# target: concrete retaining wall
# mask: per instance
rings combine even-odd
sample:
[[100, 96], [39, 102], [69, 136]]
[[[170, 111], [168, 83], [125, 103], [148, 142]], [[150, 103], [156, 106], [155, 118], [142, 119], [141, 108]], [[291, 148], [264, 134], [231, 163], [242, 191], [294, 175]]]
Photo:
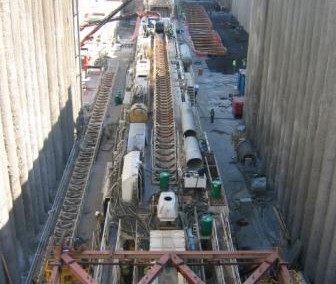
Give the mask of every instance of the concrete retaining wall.
[[250, 16], [250, 14], [251, 0], [216, 0], [222, 9], [226, 9], [231, 11], [231, 12], [234, 16], [239, 22], [247, 32], [249, 32]]
[[249, 32], [250, 14], [250, 12], [251, 0], [231, 0], [231, 12], [247, 32]]
[[32, 253], [37, 241], [36, 237], [41, 230], [50, 209], [60, 179], [74, 140], [74, 127], [80, 107], [79, 59], [76, 44], [73, 12], [77, 9], [71, 1], [53, 0], [0, 0], [0, 193], [0, 249], [5, 261], [0, 260], [0, 283], [6, 283], [4, 264], [8, 266], [13, 283], [20, 283], [19, 277], [29, 266], [28, 258]]
[[284, 215], [289, 229], [294, 240], [299, 239], [303, 242], [303, 254], [301, 262], [305, 273], [314, 283], [334, 283], [336, 276], [336, 205], [336, 114], [335, 110], [336, 104], [336, 34], [334, 30], [336, 23], [336, 2], [331, 0], [299, 0], [295, 1], [253, 0], [251, 4], [251, 21], [249, 37], [248, 67], [245, 118], [251, 137], [263, 159], [270, 184], [277, 191], [278, 203]]

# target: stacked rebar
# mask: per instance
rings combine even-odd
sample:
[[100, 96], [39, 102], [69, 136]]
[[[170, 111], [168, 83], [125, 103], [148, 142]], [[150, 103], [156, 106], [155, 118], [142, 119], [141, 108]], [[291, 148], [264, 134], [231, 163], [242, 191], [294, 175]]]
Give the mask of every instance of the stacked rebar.
[[168, 170], [171, 174], [171, 182], [176, 182], [176, 176], [177, 163], [176, 158], [176, 138], [173, 105], [173, 98], [171, 92], [171, 86], [168, 61], [166, 49], [166, 43], [163, 35], [156, 35], [154, 48], [155, 56], [155, 62], [154, 70], [155, 78], [154, 101], [154, 128], [153, 151], [153, 182], [159, 182], [159, 175], [162, 170]]

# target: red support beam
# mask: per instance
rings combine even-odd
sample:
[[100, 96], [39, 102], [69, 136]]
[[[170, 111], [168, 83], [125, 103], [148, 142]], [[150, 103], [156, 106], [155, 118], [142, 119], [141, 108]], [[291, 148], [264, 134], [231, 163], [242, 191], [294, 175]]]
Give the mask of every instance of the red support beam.
[[[217, 260], [224, 259], [264, 259], [274, 252], [274, 250], [266, 250], [264, 251], [183, 251], [173, 252], [181, 258]], [[81, 254], [76, 254], [76, 258], [104, 259], [118, 259], [122, 260], [129, 259], [159, 259], [163, 255], [167, 253], [167, 251], [103, 251], [87, 250], [80, 253]]]
[[68, 266], [72, 274], [79, 280], [84, 284], [100, 284], [88, 274], [74, 259], [67, 254], [63, 254], [62, 253], [61, 258]]
[[275, 252], [272, 253], [272, 254], [268, 256], [264, 262], [256, 269], [244, 283], [245, 284], [253, 284], [257, 282], [264, 274], [266, 272], [275, 264], [278, 259], [278, 254]]
[[161, 257], [155, 264], [143, 277], [138, 283], [139, 284], [148, 284], [152, 283], [159, 274], [164, 267], [168, 262], [170, 259], [170, 255], [171, 254], [167, 253], [161, 256]]
[[141, 279], [140, 284], [147, 284], [152, 282], [169, 262], [187, 279], [189, 283], [196, 284], [205, 284], [187, 265], [183, 259], [205, 259], [210, 261], [216, 261], [226, 259], [251, 259], [250, 264], [255, 264], [260, 265], [243, 284], [254, 284], [272, 267], [277, 265], [278, 271], [277, 275], [280, 284], [291, 284], [293, 283], [285, 262], [282, 261], [279, 251], [277, 249], [266, 251], [170, 251], [95, 251], [91, 250], [70, 254], [62, 254], [60, 257], [63, 263], [57, 261], [53, 264], [54, 266], [50, 283], [55, 284], [60, 283], [61, 277], [61, 265], [67, 265], [74, 276], [84, 284], [99, 284], [76, 262], [82, 259], [89, 259], [93, 260], [102, 259], [118, 259], [122, 261], [132, 261], [139, 259], [150, 261], [157, 259], [157, 261], [144, 277]]
[[185, 264], [183, 260], [174, 253], [172, 254], [171, 255], [171, 260], [173, 265], [183, 276], [188, 282], [188, 283], [195, 284], [205, 284], [189, 267]]
[[282, 262], [279, 265], [279, 270], [278, 274], [279, 276], [278, 278], [279, 284], [292, 284], [294, 283], [292, 278], [289, 272], [288, 268], [287, 263], [284, 263], [281, 258], [280, 261]]

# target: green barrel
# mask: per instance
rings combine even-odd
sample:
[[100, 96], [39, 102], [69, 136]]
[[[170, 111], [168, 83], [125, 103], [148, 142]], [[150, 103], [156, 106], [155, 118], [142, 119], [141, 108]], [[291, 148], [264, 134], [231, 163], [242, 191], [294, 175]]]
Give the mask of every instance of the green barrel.
[[114, 95], [114, 102], [117, 107], [119, 105], [122, 104], [122, 92], [119, 90], [115, 92]]
[[116, 94], [114, 98], [115, 105], [117, 106], [121, 104], [122, 103], [121, 96], [117, 94]]
[[218, 180], [213, 180], [211, 184], [211, 188], [210, 195], [211, 198], [218, 199], [222, 197], [221, 190], [221, 182]]
[[122, 275], [125, 276], [129, 276], [131, 273], [131, 267], [128, 265], [123, 265], [120, 267]]
[[161, 173], [160, 171], [160, 189], [163, 191], [167, 191], [169, 188], [169, 183], [170, 173], [166, 171], [162, 171]]
[[213, 217], [210, 215], [203, 215], [200, 221], [201, 235], [204, 236], [211, 236], [212, 230], [213, 221]]

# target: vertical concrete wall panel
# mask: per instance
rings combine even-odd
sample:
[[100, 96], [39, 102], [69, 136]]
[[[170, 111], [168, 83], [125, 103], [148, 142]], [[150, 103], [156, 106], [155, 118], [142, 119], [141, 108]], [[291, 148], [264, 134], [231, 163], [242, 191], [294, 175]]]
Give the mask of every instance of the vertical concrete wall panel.
[[56, 170], [55, 177], [56, 175], [56, 180], [60, 178], [62, 171], [63, 158], [62, 157], [63, 148], [62, 139], [62, 132], [59, 120], [60, 112], [59, 104], [58, 99], [58, 86], [57, 65], [57, 61], [55, 33], [55, 29], [53, 13], [53, 0], [44, 0], [42, 3], [44, 22], [44, 29], [45, 37], [44, 39], [47, 52], [46, 57], [48, 84], [49, 104], [51, 123], [52, 130], [49, 134], [49, 138], [52, 142], [54, 150]]
[[301, 177], [303, 170], [308, 170], [311, 165], [311, 160], [307, 157], [311, 157], [309, 147], [306, 147], [306, 142], [310, 143], [311, 139], [306, 139], [310, 136], [309, 133], [311, 124], [309, 122], [311, 119], [311, 113], [310, 109], [314, 100], [314, 94], [312, 91], [312, 84], [313, 80], [307, 80], [311, 75], [313, 70], [315, 69], [316, 59], [314, 52], [311, 52], [316, 44], [314, 41], [314, 32], [316, 34], [317, 18], [314, 14], [314, 10], [308, 8], [317, 6], [317, 1], [310, 1], [309, 5], [305, 5], [307, 19], [304, 34], [305, 42], [302, 51], [304, 55], [304, 60], [302, 60], [302, 71], [300, 75], [299, 86], [299, 92], [304, 94], [304, 96], [300, 103], [302, 107], [302, 112], [298, 119], [300, 119], [299, 126], [300, 124], [299, 140], [298, 144], [301, 146], [298, 149], [297, 158], [295, 162], [293, 187], [297, 189], [297, 195], [292, 199], [292, 203], [290, 209], [293, 215], [293, 220], [291, 225], [293, 237], [297, 238], [301, 225], [300, 223], [305, 192], [305, 188], [300, 185]]
[[29, 116], [29, 112], [30, 110], [28, 101], [30, 101], [32, 97], [31, 79], [29, 63], [29, 53], [30, 51], [27, 47], [28, 38], [29, 34], [26, 24], [21, 24], [26, 22], [26, 17], [24, 0], [20, 0], [16, 3], [18, 4], [19, 18], [14, 20], [20, 23], [20, 40], [16, 43], [21, 53], [22, 59], [22, 66], [21, 68], [22, 72], [18, 75], [23, 77], [24, 81], [23, 84], [24, 92], [20, 94], [21, 112], [23, 116], [23, 120], [25, 133], [25, 140], [26, 150], [28, 182], [32, 197], [32, 206], [34, 209], [33, 220], [34, 228], [34, 232], [37, 233], [39, 229], [39, 218], [41, 205], [39, 202], [37, 181], [33, 167], [33, 149], [35, 141], [32, 131], [34, 128], [32, 125], [34, 118]]
[[288, 17], [290, 29], [287, 30], [288, 36], [288, 44], [282, 52], [288, 57], [287, 70], [284, 82], [285, 87], [284, 89], [286, 105], [281, 122], [280, 150], [282, 154], [280, 157], [280, 164], [278, 169], [279, 185], [279, 190], [278, 195], [280, 204], [285, 207], [287, 206], [288, 198], [288, 192], [285, 190], [287, 185], [287, 169], [290, 159], [291, 140], [292, 136], [294, 114], [293, 109], [289, 107], [295, 105], [297, 95], [291, 89], [294, 83], [291, 79], [297, 75], [295, 53], [294, 48], [298, 41], [296, 33], [298, 29], [298, 21], [299, 1], [295, 1], [291, 6]]
[[319, 176], [319, 183], [316, 189], [317, 195], [314, 208], [315, 208], [309, 236], [309, 240], [307, 258], [305, 263], [305, 267], [312, 277], [315, 275], [317, 262], [320, 249], [320, 240], [322, 236], [323, 228], [329, 231], [329, 228], [324, 228], [326, 211], [331, 189], [332, 179], [336, 158], [335, 144], [336, 146], [335, 119], [335, 109], [336, 105], [335, 100], [335, 82], [336, 74], [335, 70], [336, 64], [336, 53], [334, 47], [336, 40], [336, 36], [334, 29], [336, 22], [334, 19], [336, 14], [336, 3], [334, 2], [326, 6], [328, 12], [327, 23], [328, 21], [326, 33], [328, 37], [325, 42], [328, 56], [328, 60], [325, 67], [326, 73], [324, 80], [324, 85], [322, 91], [320, 105], [321, 114], [320, 119], [321, 124], [318, 126], [322, 129], [325, 129], [320, 139], [324, 142], [322, 161]]
[[291, 212], [289, 208], [294, 197], [297, 193], [297, 188], [292, 187], [292, 183], [294, 179], [293, 170], [298, 152], [298, 138], [302, 125], [299, 125], [299, 119], [302, 114], [301, 112], [293, 111], [293, 107], [301, 105], [304, 100], [304, 96], [303, 92], [299, 92], [299, 82], [300, 76], [305, 73], [302, 69], [303, 54], [302, 52], [304, 43], [304, 39], [305, 17], [305, 1], [299, 0], [296, 4], [297, 9], [295, 12], [297, 20], [296, 25], [296, 30], [293, 32], [295, 36], [294, 46], [292, 48], [293, 53], [291, 71], [288, 83], [291, 96], [288, 109], [289, 111], [288, 116], [289, 125], [287, 128], [289, 134], [288, 137], [290, 148], [288, 155], [288, 163], [286, 166], [285, 171], [287, 171], [286, 176], [285, 188], [290, 188], [293, 190], [285, 190], [284, 210], [283, 211], [287, 217], [287, 223], [290, 224], [292, 217]]
[[41, 225], [46, 219], [47, 204], [45, 204], [46, 200], [44, 190], [43, 176], [41, 172], [41, 159], [39, 158], [39, 154], [42, 147], [41, 142], [42, 133], [40, 115], [40, 111], [39, 92], [37, 78], [35, 56], [35, 36], [33, 27], [32, 16], [31, 0], [24, 1], [26, 14], [27, 16], [25, 22], [27, 29], [27, 37], [26, 46], [29, 45], [28, 56], [28, 79], [30, 82], [31, 92], [27, 99], [29, 113], [30, 127], [30, 137], [32, 148], [33, 167], [35, 179], [35, 187], [37, 192], [39, 209], [39, 218]]
[[231, 7], [232, 14], [234, 15], [239, 22], [244, 28], [248, 33], [249, 31], [250, 16], [251, 0], [232, 0]]
[[[336, 24], [336, 2], [330, 0], [312, 1], [314, 0], [280, 1], [269, 1], [264, 13], [259, 12], [266, 7], [264, 1], [252, 1], [251, 8], [250, 34], [246, 98], [245, 119], [250, 135], [262, 157], [270, 184], [277, 192], [279, 206], [283, 213], [294, 240], [300, 238], [303, 245], [303, 255], [301, 263], [308, 278], [316, 283], [333, 283], [335, 274], [332, 268], [336, 265], [335, 233], [336, 227], [335, 190], [335, 171], [336, 155], [334, 150], [336, 142], [335, 94], [336, 90], [336, 53], [334, 47], [336, 43], [336, 35], [334, 31]], [[256, 38], [262, 41], [256, 44]]]
[[[66, 80], [63, 74], [65, 71], [65, 61], [66, 53], [68, 49], [63, 49], [64, 43], [64, 32], [63, 21], [62, 0], [53, 0], [54, 24], [55, 30], [56, 52], [57, 60], [56, 64], [58, 81], [58, 91], [59, 107], [61, 112], [65, 112], [66, 102], [65, 94], [67, 93], [66, 86]], [[65, 116], [61, 115], [59, 120], [60, 126], [62, 130], [62, 134], [63, 138], [61, 142], [63, 146], [62, 159], [63, 164], [65, 164], [67, 157], [66, 153], [68, 149], [68, 126], [66, 122]]]
[[13, 60], [16, 64], [11, 64], [13, 69], [16, 71], [10, 80], [12, 84], [10, 93], [11, 99], [11, 105], [13, 112], [13, 120], [15, 127], [17, 146], [17, 151], [19, 163], [20, 177], [20, 184], [21, 184], [24, 207], [26, 228], [29, 235], [32, 234], [34, 226], [33, 207], [32, 195], [28, 177], [27, 152], [26, 138], [27, 134], [26, 130], [27, 112], [25, 106], [22, 102], [22, 97], [25, 97], [24, 80], [24, 75], [22, 54], [20, 46], [21, 36], [20, 25], [18, 19], [20, 18], [19, 13], [22, 13], [18, 8], [20, 3], [16, 0], [12, 0], [10, 3], [10, 8], [11, 24], [12, 28], [15, 32], [11, 33], [12, 37], [13, 58], [6, 58], [10, 62]]
[[38, 0], [36, 4], [37, 6], [37, 11], [38, 15], [37, 20], [40, 23], [39, 28], [40, 38], [42, 39], [39, 43], [41, 47], [40, 55], [41, 59], [40, 77], [42, 81], [43, 88], [41, 94], [41, 100], [43, 103], [43, 132], [44, 142], [45, 156], [47, 161], [48, 181], [48, 190], [49, 202], [52, 201], [55, 195], [56, 173], [55, 155], [54, 150], [54, 146], [52, 142], [49, 138], [50, 129], [52, 129], [51, 120], [49, 96], [48, 92], [49, 88], [48, 76], [47, 69], [47, 53], [45, 41], [45, 34], [44, 30], [45, 26], [45, 20], [43, 16], [43, 0]]
[[[250, 93], [246, 97], [246, 105], [244, 113], [244, 117], [249, 126], [248, 131], [255, 143], [256, 141], [256, 128], [258, 115], [257, 112], [259, 109], [260, 101], [261, 85], [264, 56], [264, 51], [266, 24], [268, 17], [268, 6], [269, 2], [266, 0], [261, 1], [257, 0], [252, 0], [251, 7], [251, 13], [255, 19], [250, 21], [249, 47], [248, 58], [248, 65], [247, 69], [248, 75], [246, 79], [246, 91]], [[253, 66], [253, 72], [249, 67], [249, 66]]]
[[[17, 264], [18, 260], [17, 256], [16, 243], [16, 234], [13, 217], [12, 219], [13, 200], [11, 196], [9, 179], [8, 170], [7, 155], [3, 139], [0, 139], [0, 206], [0, 248], [4, 256], [6, 263], [9, 268], [12, 280], [15, 283], [19, 283]], [[2, 123], [0, 115], [0, 137], [3, 137]], [[0, 283], [6, 283], [6, 280], [0, 278]]]
[[41, 172], [42, 182], [42, 187], [45, 205], [45, 209], [48, 210], [50, 203], [50, 191], [49, 187], [50, 183], [49, 179], [52, 175], [52, 173], [49, 177], [48, 172], [51, 172], [51, 163], [47, 162], [47, 156], [49, 151], [48, 146], [46, 142], [49, 131], [48, 122], [49, 118], [48, 115], [49, 109], [44, 106], [48, 105], [48, 104], [45, 98], [47, 97], [47, 82], [44, 75], [45, 69], [43, 69], [45, 57], [43, 57], [42, 45], [43, 39], [41, 32], [43, 28], [43, 21], [41, 21], [39, 13], [39, 1], [31, 1], [32, 17], [32, 21], [34, 36], [34, 38], [39, 39], [35, 43], [35, 52], [36, 72], [38, 92], [36, 93], [37, 101], [39, 102], [38, 109], [40, 116], [38, 119], [41, 123], [40, 127], [41, 127], [39, 139], [39, 156]]
[[326, 31], [327, 29], [327, 0], [325, 4], [319, 7], [320, 15], [324, 15], [321, 24], [321, 31], [317, 38], [321, 43], [318, 52], [318, 57], [316, 67], [316, 73], [313, 79], [314, 81], [313, 91], [318, 94], [315, 102], [311, 109], [314, 113], [314, 123], [313, 127], [314, 134], [312, 147], [310, 148], [312, 159], [312, 161], [309, 173], [306, 177], [308, 180], [306, 189], [307, 193], [306, 197], [303, 201], [304, 203], [304, 212], [302, 222], [301, 236], [305, 250], [304, 253], [305, 258], [306, 258], [309, 239], [312, 227], [312, 219], [313, 219], [318, 191], [318, 187], [321, 176], [322, 158], [326, 141], [325, 137], [327, 130], [325, 126], [326, 120], [325, 112], [321, 108], [321, 100], [323, 93], [326, 71], [326, 67], [329, 55], [328, 52], [329, 48], [329, 44]]
[[278, 153], [280, 146], [280, 137], [282, 126], [282, 117], [283, 119], [282, 113], [287, 109], [286, 98], [286, 94], [283, 86], [281, 83], [286, 79], [287, 73], [287, 67], [289, 62], [289, 58], [282, 56], [289, 43], [288, 38], [284, 32], [288, 26], [288, 12], [289, 6], [288, 4], [289, 0], [285, 0], [282, 5], [277, 1], [277, 5], [282, 7], [278, 7], [277, 9], [281, 10], [280, 31], [278, 35], [279, 41], [277, 54], [278, 61], [277, 66], [277, 70], [275, 74], [276, 78], [274, 78], [275, 82], [272, 92], [275, 96], [275, 100], [273, 101], [272, 118], [274, 115], [274, 123], [271, 130], [272, 130], [271, 138], [273, 142], [273, 145], [268, 168], [269, 168], [269, 177], [270, 183], [277, 183], [278, 179], [276, 177], [278, 163]]

